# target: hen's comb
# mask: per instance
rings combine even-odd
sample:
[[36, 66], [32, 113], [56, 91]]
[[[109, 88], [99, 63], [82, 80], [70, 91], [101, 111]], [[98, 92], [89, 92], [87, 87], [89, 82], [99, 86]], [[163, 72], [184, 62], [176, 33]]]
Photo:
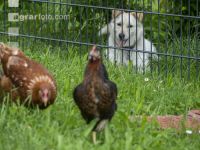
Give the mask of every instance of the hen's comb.
[[98, 46], [94, 45], [93, 46], [91, 50], [92, 51], [96, 51], [97, 47]]
[[100, 47], [96, 45], [93, 45], [92, 49], [89, 51], [100, 51]]

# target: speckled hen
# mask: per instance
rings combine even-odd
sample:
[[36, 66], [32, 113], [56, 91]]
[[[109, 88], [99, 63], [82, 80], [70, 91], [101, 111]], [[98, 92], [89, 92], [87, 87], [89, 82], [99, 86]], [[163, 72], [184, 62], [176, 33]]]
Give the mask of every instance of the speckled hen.
[[116, 84], [109, 80], [108, 75], [108, 74], [104, 65], [102, 62], [101, 56], [99, 50], [97, 50], [96, 46], [93, 46], [93, 47], [89, 54], [89, 59], [86, 68], [83, 82], [77, 86], [74, 90], [73, 96], [76, 104], [77, 104], [81, 112], [82, 116], [88, 124], [92, 119], [97, 119], [97, 122], [94, 127], [92, 131], [93, 137], [93, 142], [96, 143], [96, 132], [98, 132], [102, 130], [105, 126], [108, 121], [112, 118], [117, 108], [116, 100], [117, 96], [117, 88]]
[[26, 105], [35, 106], [39, 106], [39, 108], [45, 108], [54, 103], [57, 93], [56, 84], [54, 79], [47, 69], [37, 62], [26, 57], [22, 51], [17, 48], [12, 48], [1, 43], [0, 46], [0, 58], [2, 66], [5, 76], [9, 78], [16, 89], [15, 94], [13, 98], [14, 101], [19, 98], [20, 102]]

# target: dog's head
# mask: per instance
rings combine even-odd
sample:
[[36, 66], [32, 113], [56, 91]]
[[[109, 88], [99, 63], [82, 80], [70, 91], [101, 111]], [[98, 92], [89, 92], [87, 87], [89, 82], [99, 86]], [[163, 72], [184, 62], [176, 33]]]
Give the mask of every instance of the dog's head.
[[110, 27], [111, 37], [112, 35], [115, 37], [113, 37], [115, 41], [117, 47], [130, 47], [134, 45], [135, 45], [136, 39], [139, 39], [135, 37], [141, 37], [143, 33], [143, 28], [141, 24], [141, 23], [143, 20], [143, 13], [127, 12], [115, 10], [113, 10], [112, 13], [112, 20], [110, 24], [111, 29]]

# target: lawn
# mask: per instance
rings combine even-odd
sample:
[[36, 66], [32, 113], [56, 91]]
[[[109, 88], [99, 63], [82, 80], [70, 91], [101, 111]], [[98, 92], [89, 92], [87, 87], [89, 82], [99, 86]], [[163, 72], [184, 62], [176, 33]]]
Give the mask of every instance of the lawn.
[[130, 149], [140, 150], [145, 149], [186, 149], [197, 150], [200, 146], [200, 134], [195, 134], [187, 135], [184, 130], [180, 132], [175, 131], [174, 129], [160, 130], [157, 124], [152, 123], [148, 123], [144, 120], [132, 121], [128, 119], [130, 115], [154, 115], [177, 114], [186, 114], [188, 110], [200, 108], [200, 85], [198, 81], [180, 79], [175, 75], [165, 77], [161, 75], [158, 77], [156, 73], [143, 75], [134, 73], [129, 67], [115, 66], [106, 61], [104, 61], [111, 79], [117, 84], [119, 92], [117, 101], [118, 109], [111, 122], [103, 132], [96, 136], [102, 143], [95, 145], [91, 142], [90, 130], [94, 124], [94, 121], [88, 126], [81, 117], [78, 109], [73, 101], [72, 93], [75, 86], [82, 81], [84, 68], [87, 62], [87, 55], [83, 54], [81, 58], [78, 52], [80, 51], [76, 48], [68, 47], [68, 51], [56, 47], [52, 47], [42, 43], [33, 44], [23, 50], [30, 57], [44, 64], [54, 75], [56, 79], [58, 87], [58, 95], [55, 104], [44, 110], [26, 108], [9, 102], [9, 96], [5, 97], [3, 102], [0, 106], [0, 149], [5, 150], [14, 149], [18, 150], [26, 149], [30, 150], [35, 149], [56, 149], [60, 150], [65, 149], [82, 149], [86, 150], [91, 149], [113, 149], [117, 150]]

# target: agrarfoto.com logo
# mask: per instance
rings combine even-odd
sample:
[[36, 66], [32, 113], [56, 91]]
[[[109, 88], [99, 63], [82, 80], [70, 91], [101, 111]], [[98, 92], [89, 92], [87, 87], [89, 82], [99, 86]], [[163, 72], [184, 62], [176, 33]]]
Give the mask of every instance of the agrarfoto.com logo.
[[46, 15], [41, 14], [31, 15], [32, 14], [24, 15], [17, 13], [8, 13], [8, 20], [10, 21], [14, 21], [14, 22], [18, 21], [33, 20], [67, 20], [69, 16], [70, 15], [53, 15], [47, 14], [49, 15], [45, 14]]

